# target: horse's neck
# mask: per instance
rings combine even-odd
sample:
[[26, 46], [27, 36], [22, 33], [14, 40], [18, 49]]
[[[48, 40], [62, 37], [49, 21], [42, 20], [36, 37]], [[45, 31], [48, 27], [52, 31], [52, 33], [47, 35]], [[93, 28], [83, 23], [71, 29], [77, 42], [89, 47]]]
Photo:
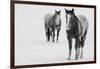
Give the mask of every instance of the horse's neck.
[[78, 18], [74, 13], [71, 18], [72, 20], [71, 21], [75, 22], [73, 23], [78, 23], [79, 19], [78, 21]]
[[72, 15], [71, 18], [70, 22], [71, 24], [71, 30], [75, 30], [73, 29], [78, 28], [78, 25], [79, 21], [76, 15]]
[[54, 23], [56, 18], [56, 15], [54, 14], [51, 19], [52, 23]]
[[60, 16], [58, 16], [54, 15], [53, 20], [55, 24], [55, 25], [59, 25], [61, 22]]
[[54, 21], [56, 19], [56, 15], [54, 14], [52, 18]]

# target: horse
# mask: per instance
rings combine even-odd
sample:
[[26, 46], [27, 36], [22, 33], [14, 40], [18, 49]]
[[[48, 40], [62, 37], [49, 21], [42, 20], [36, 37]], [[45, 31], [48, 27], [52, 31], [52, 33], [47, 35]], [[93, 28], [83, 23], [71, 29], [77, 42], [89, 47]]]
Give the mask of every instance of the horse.
[[54, 14], [50, 14], [50, 13], [45, 15], [44, 19], [45, 25], [45, 30], [47, 41], [50, 41], [50, 36], [52, 38], [52, 42], [55, 42], [55, 30], [57, 30], [57, 43], [58, 41], [59, 34], [61, 27], [61, 22], [60, 13], [61, 11], [60, 10], [58, 11], [57, 12], [56, 9]]
[[65, 15], [66, 19], [66, 21], [67, 27], [66, 32], [69, 45], [69, 53], [68, 60], [72, 59], [71, 58], [72, 44], [72, 39], [75, 39], [75, 60], [80, 59], [78, 58], [83, 58], [83, 50], [85, 42], [88, 29], [88, 22], [87, 18], [83, 15], [79, 15], [79, 17], [77, 14], [77, 17], [74, 11], [74, 7], [72, 10], [68, 10], [65, 8], [66, 17]]

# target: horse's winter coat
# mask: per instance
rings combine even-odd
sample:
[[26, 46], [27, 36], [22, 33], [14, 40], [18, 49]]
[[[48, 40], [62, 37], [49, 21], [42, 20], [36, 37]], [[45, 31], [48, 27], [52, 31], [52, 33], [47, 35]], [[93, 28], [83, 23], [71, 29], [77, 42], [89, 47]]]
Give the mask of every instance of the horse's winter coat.
[[[72, 43], [72, 38], [76, 39], [75, 40], [75, 46], [76, 54], [75, 59], [78, 59], [79, 57], [79, 55], [82, 59], [83, 55], [83, 50], [84, 44], [86, 37], [88, 26], [88, 22], [85, 16], [82, 15], [76, 16], [74, 12], [74, 9], [70, 10], [65, 9], [66, 15], [66, 24], [68, 25], [68, 29], [66, 30], [67, 34], [67, 36], [69, 44], [69, 55], [68, 59], [71, 59], [71, 55]], [[81, 49], [81, 56], [78, 54], [80, 54], [80, 47]]]
[[45, 19], [44, 17], [45, 23], [45, 29], [47, 41], [51, 40], [50, 39], [50, 35], [52, 38], [52, 42], [56, 41], [55, 40], [55, 30], [57, 30], [57, 40], [58, 42], [59, 32], [61, 28], [61, 24], [60, 11], [55, 11], [55, 13], [53, 14], [49, 14], [45, 15]]

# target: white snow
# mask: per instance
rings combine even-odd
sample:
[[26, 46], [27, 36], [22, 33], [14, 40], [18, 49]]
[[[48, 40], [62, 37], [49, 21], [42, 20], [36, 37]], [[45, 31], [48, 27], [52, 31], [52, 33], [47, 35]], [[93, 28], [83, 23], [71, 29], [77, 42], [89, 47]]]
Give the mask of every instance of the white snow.
[[71, 60], [67, 60], [68, 56], [68, 48], [67, 41], [65, 42], [54, 43], [50, 42], [44, 42], [40, 41], [42, 42], [36, 42], [26, 43], [18, 45], [17, 44], [16, 51], [15, 50], [16, 54], [15, 61], [16, 59], [15, 63], [16, 65], [20, 65], [33, 64], [40, 64], [55, 63], [60, 63], [78, 61], [78, 62], [83, 61], [93, 61], [93, 56], [92, 58], [89, 54], [88, 56], [89, 52], [87, 52], [87, 49], [90, 49], [85, 47], [84, 50], [84, 57], [83, 59], [75, 60], [75, 52], [74, 48], [75, 50], [74, 45], [72, 51], [72, 56]]

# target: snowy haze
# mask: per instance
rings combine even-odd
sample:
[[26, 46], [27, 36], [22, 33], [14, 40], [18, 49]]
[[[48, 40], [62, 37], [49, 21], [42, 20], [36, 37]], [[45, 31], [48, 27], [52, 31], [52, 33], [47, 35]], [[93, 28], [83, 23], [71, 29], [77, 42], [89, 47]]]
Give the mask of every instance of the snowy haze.
[[[94, 9], [90, 8], [91, 9], [87, 8], [69, 7], [51, 6], [36, 5], [20, 4], [15, 4], [15, 65], [22, 65], [35, 64], [39, 64], [56, 63], [72, 62], [81, 61], [93, 61], [94, 59]], [[75, 8], [75, 14], [78, 15], [83, 15], [88, 18], [89, 26], [87, 36], [85, 43], [84, 50], [84, 55], [83, 53], [84, 59], [74, 60], [75, 56], [73, 55], [75, 55], [74, 50], [75, 52], [74, 45], [75, 43], [73, 39], [72, 57], [71, 60], [67, 60], [68, 56], [68, 49], [69, 51], [67, 37], [66, 32], [66, 28], [65, 13], [64, 8], [69, 9]], [[46, 42], [45, 32], [44, 25], [44, 16], [49, 13], [54, 13], [55, 11], [56, 10], [61, 10], [61, 19], [62, 24], [60, 33], [58, 43]]]

